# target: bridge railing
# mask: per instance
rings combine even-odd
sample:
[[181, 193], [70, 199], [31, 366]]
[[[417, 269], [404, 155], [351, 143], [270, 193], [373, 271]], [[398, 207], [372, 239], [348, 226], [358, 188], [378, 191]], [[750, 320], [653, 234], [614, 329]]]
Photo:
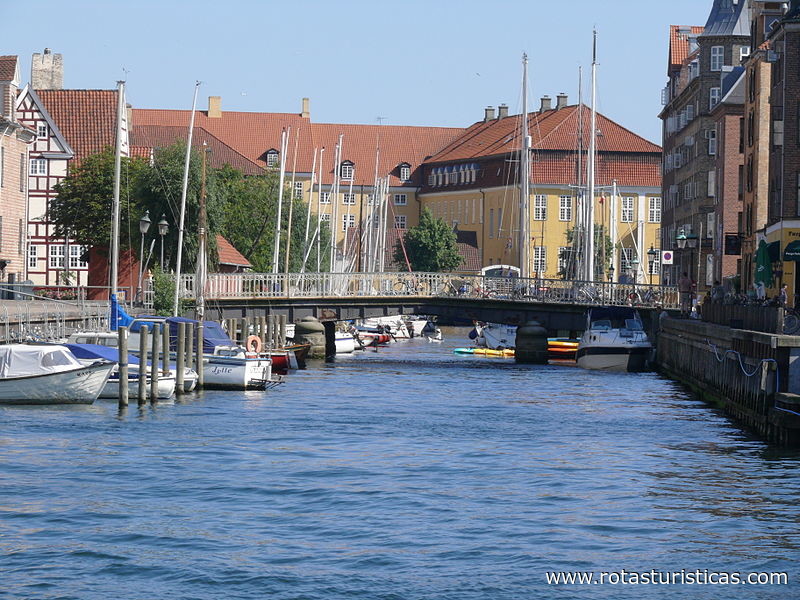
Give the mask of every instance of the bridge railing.
[[[212, 300], [274, 298], [379, 297], [397, 297], [424, 298], [448, 296], [466, 298], [508, 300], [557, 304], [602, 305], [624, 305], [675, 309], [679, 307], [679, 295], [676, 287], [672, 286], [601, 282], [588, 282], [554, 279], [527, 279], [441, 273], [414, 273], [390, 272], [386, 273], [331, 273], [271, 274], [258, 273], [210, 274], [206, 282], [205, 299]], [[181, 297], [191, 298], [195, 296], [195, 275], [183, 275], [180, 284]]]

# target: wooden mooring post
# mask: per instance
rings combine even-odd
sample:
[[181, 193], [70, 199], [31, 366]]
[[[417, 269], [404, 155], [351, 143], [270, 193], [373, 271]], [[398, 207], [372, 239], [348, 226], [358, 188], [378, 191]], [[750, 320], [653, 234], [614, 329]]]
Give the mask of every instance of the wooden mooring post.
[[186, 331], [186, 323], [178, 322], [177, 333], [176, 362], [176, 395], [182, 395], [184, 392], [184, 379], [185, 357]]
[[152, 339], [152, 353], [150, 375], [150, 399], [151, 403], [157, 402], [158, 398], [159, 371], [160, 355], [160, 343], [161, 337], [158, 324], [154, 324]]
[[204, 385], [204, 375], [203, 352], [203, 334], [204, 326], [202, 320], [197, 324], [196, 333], [195, 346], [196, 358], [195, 362], [196, 366], [196, 370], [198, 377], [198, 381], [197, 386], [201, 389]]
[[146, 397], [148, 351], [149, 329], [148, 325], [142, 325], [140, 329], [140, 338], [139, 342], [140, 354], [139, 358], [140, 362], [139, 366], [138, 389], [137, 397], [139, 406], [143, 406], [146, 402]]
[[129, 382], [128, 353], [128, 327], [118, 327], [118, 334], [119, 362], [119, 408], [124, 408], [128, 406], [129, 400], [129, 390], [128, 386]]

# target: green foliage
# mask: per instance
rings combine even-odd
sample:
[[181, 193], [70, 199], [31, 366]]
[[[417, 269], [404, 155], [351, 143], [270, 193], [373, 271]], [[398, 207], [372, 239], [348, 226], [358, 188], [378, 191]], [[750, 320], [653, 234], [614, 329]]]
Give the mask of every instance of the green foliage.
[[[255, 271], [270, 271], [272, 267], [279, 180], [276, 172], [270, 170], [259, 176], [247, 176], [227, 165], [221, 168], [207, 168], [206, 179], [207, 243], [210, 271], [214, 272], [217, 261], [216, 234], [223, 235], [251, 262]], [[145, 236], [144, 253], [147, 260], [151, 242], [155, 241], [149, 266], [157, 265], [160, 251], [160, 240], [157, 225], [163, 214], [170, 227], [164, 241], [165, 270], [174, 269], [176, 263], [186, 143], [179, 140], [173, 145], [155, 150], [152, 165], [146, 161], [122, 159], [121, 248], [133, 248], [138, 254], [141, 240], [138, 221], [147, 210], [152, 224]], [[59, 237], [68, 234], [79, 243], [91, 246], [109, 246], [113, 188], [114, 157], [111, 148], [86, 158], [75, 172], [57, 186], [58, 195], [49, 211]], [[202, 152], [193, 149], [190, 160], [182, 255], [182, 272], [194, 272], [198, 246], [198, 220], [202, 173]], [[304, 254], [305, 226], [309, 207], [303, 200], [293, 200], [290, 270], [299, 272]], [[281, 228], [282, 234], [279, 268], [283, 271], [291, 190], [285, 189]], [[330, 228], [323, 222], [321, 237], [323, 271], [328, 268]], [[316, 253], [311, 251], [307, 270], [316, 270]], [[316, 229], [316, 218], [311, 218], [310, 237]]]
[[[431, 212], [426, 207], [421, 214], [419, 225], [408, 230], [404, 239], [405, 246], [409, 261], [413, 270], [421, 272], [447, 272], [457, 270], [462, 263], [462, 258], [458, 251], [455, 232], [442, 219], [434, 218]], [[394, 260], [401, 264], [405, 264], [405, 257], [399, 239], [394, 250]]]
[[171, 275], [160, 270], [157, 266], [153, 272], [153, 289], [154, 295], [153, 302], [155, 315], [164, 316], [171, 316], [174, 299], [175, 289], [175, 278]]
[[[111, 216], [113, 195], [114, 151], [107, 147], [102, 152], [85, 158], [78, 167], [58, 184], [54, 188], [58, 195], [51, 202], [49, 208], [49, 217], [55, 226], [55, 237], [63, 237], [68, 234], [79, 244], [90, 246], [108, 246], [111, 234]], [[121, 165], [121, 223], [129, 223], [131, 211], [138, 213], [138, 204], [136, 198], [130, 195], [131, 190], [147, 167], [145, 161], [123, 158]], [[123, 249], [131, 246], [131, 237], [121, 230], [120, 245]]]
[[[613, 259], [614, 246], [609, 235], [606, 232], [603, 226], [595, 224], [594, 229], [595, 263], [594, 261], [595, 273], [595, 280], [605, 280]], [[569, 257], [566, 263], [566, 268], [558, 273], [563, 279], [575, 279], [575, 274], [576, 262], [573, 257]], [[575, 233], [574, 228], [568, 228], [565, 233], [570, 254], [573, 246]]]

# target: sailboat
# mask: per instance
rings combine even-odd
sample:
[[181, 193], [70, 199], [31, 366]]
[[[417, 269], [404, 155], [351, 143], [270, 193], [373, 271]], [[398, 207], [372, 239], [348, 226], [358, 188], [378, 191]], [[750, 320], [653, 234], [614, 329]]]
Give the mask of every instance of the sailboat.
[[[652, 348], [643, 327], [641, 319], [636, 311], [627, 307], [605, 307], [591, 307], [586, 314], [586, 329], [580, 339], [576, 353], [578, 366], [590, 369], [617, 370], [630, 371], [643, 369]], [[597, 135], [596, 122], [596, 72], [597, 68], [596, 51], [597, 33], [595, 29], [593, 41], [592, 82], [592, 102], [588, 175], [588, 191], [585, 233], [585, 242], [586, 254], [584, 262], [586, 266], [585, 275], [588, 282], [593, 282], [595, 278], [594, 258], [594, 218], [596, 139]]]

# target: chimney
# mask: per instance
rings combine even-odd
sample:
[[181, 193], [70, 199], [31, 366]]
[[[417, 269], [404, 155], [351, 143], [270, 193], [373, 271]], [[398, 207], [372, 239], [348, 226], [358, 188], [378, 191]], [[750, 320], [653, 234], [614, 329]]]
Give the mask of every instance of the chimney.
[[131, 131], [133, 124], [133, 111], [131, 103], [126, 103], [126, 115], [127, 127], [128, 131]]
[[63, 62], [61, 54], [53, 54], [49, 48], [45, 48], [43, 53], [34, 53], [32, 57], [31, 72], [31, 87], [34, 89], [55, 90], [59, 90], [63, 88]]
[[552, 109], [552, 103], [551, 98], [547, 95], [546, 95], [541, 98], [541, 103], [540, 112], [543, 112], [548, 111]]
[[15, 102], [19, 83], [19, 61], [17, 56], [7, 56], [2, 59], [4, 70], [10, 71], [11, 78], [0, 82], [0, 114], [10, 121], [16, 122], [14, 111]]
[[306, 97], [302, 99], [302, 108], [301, 117], [306, 119], [310, 119], [310, 99]]
[[506, 118], [508, 115], [508, 106], [505, 104], [501, 104], [498, 108], [498, 120], [501, 119]]
[[568, 105], [568, 95], [563, 92], [557, 95], [557, 101], [556, 110], [560, 110], [564, 108]]
[[207, 116], [210, 118], [222, 118], [221, 101], [221, 96], [209, 96], [208, 101], [208, 109]]
[[485, 115], [484, 122], [488, 122], [495, 119], [495, 108], [490, 106], [485, 108]]

